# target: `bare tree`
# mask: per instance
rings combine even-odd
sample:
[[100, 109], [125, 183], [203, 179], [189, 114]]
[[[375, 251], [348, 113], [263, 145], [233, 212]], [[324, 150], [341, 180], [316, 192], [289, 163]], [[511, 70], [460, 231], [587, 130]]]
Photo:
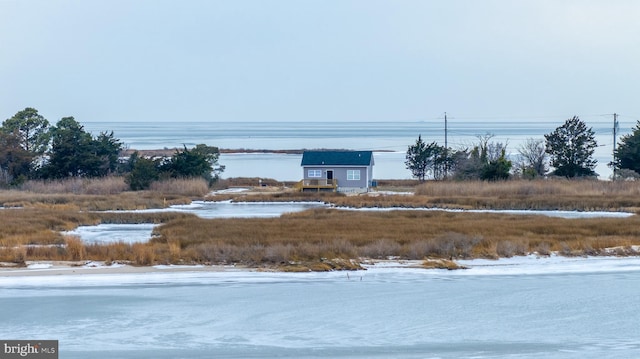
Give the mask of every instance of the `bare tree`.
[[473, 146], [471, 150], [458, 151], [458, 155], [455, 158], [455, 165], [452, 166], [454, 178], [459, 179], [499, 180], [508, 178], [512, 163], [507, 159], [506, 152], [507, 145], [502, 143], [490, 142], [494, 135], [488, 133], [486, 134], [477, 136], [478, 143]]
[[545, 175], [548, 169], [547, 166], [548, 155], [547, 155], [544, 141], [540, 139], [538, 140], [531, 138], [529, 138], [518, 147], [519, 158], [517, 165], [520, 174], [524, 177], [533, 178]]

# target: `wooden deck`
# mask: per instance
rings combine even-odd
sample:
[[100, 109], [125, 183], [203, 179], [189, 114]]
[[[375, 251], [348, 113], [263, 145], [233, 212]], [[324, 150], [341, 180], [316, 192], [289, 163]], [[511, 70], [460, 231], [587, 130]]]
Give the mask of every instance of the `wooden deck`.
[[296, 188], [301, 192], [315, 191], [318, 192], [336, 192], [338, 187], [337, 180], [333, 179], [332, 180], [324, 179], [305, 179], [297, 182]]

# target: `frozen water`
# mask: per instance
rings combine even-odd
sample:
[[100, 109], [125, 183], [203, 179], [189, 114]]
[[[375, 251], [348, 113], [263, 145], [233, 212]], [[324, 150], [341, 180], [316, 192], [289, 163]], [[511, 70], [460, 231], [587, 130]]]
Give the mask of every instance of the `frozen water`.
[[[221, 201], [194, 201], [190, 204], [186, 205], [176, 205], [163, 209], [134, 210], [129, 212], [143, 213], [166, 212], [181, 212], [192, 213], [202, 218], [261, 218], [278, 217], [284, 213], [297, 212], [314, 208], [327, 207], [326, 204], [319, 202], [243, 202]], [[120, 212], [127, 212], [129, 211], [117, 211]]]
[[394, 211], [398, 210], [411, 211], [441, 211], [459, 213], [486, 213], [503, 214], [526, 215], [538, 215], [550, 217], [556, 217], [569, 219], [592, 218], [626, 218], [634, 215], [634, 213], [622, 212], [596, 211], [573, 211], [551, 210], [475, 210], [459, 209], [437, 208], [405, 208], [401, 207], [375, 208], [362, 208], [336, 207], [343, 210], [360, 211]]
[[640, 304], [636, 299], [640, 290], [640, 258], [544, 258], [526, 257], [496, 261], [471, 261], [467, 271], [426, 270], [387, 265], [370, 267], [367, 271], [315, 273], [208, 272], [204, 271], [133, 274], [104, 274], [22, 277], [0, 277], [0, 315], [3, 319], [0, 337], [60, 339], [61, 358], [364, 358], [626, 358], [640, 356], [639, 330]]
[[145, 242], [149, 241], [152, 235], [152, 231], [155, 226], [154, 224], [145, 224], [101, 224], [93, 226], [80, 226], [72, 231], [62, 232], [66, 235], [72, 235], [80, 237], [84, 242], [91, 243], [104, 244], [120, 242], [129, 243]]
[[298, 212], [314, 208], [326, 207], [325, 203], [317, 202], [236, 202], [226, 201], [222, 202], [204, 201], [195, 201], [188, 205], [183, 205], [171, 206], [170, 210], [175, 211], [181, 211], [193, 213], [203, 218], [261, 218], [278, 217], [285, 213]]

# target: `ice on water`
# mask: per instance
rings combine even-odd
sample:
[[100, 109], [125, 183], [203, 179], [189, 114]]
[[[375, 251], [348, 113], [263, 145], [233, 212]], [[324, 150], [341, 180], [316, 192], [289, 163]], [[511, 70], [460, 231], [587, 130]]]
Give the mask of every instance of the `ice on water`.
[[0, 278], [0, 314], [3, 319], [0, 337], [46, 337], [60, 340], [61, 358], [130, 358], [147, 357], [170, 358], [327, 358], [603, 358], [626, 358], [640, 356], [637, 325], [640, 314], [640, 303], [636, 300], [640, 279], [640, 260], [636, 258], [538, 258], [531, 256], [494, 261], [473, 261], [464, 263], [472, 268], [464, 271], [429, 270], [409, 268], [403, 263], [370, 266], [367, 271], [316, 273], [271, 273], [230, 270], [223, 272], [190, 271], [125, 274], [66, 275]]

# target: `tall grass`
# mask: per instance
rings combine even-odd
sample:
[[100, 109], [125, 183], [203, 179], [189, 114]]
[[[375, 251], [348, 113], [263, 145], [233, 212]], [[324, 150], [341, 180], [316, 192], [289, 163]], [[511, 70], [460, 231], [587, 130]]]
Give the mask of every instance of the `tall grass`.
[[[319, 209], [287, 215], [273, 219], [204, 219], [188, 215], [168, 216], [156, 231], [159, 236], [146, 243], [129, 244], [117, 243], [105, 245], [85, 244], [76, 238], [64, 238], [49, 228], [61, 229], [69, 225], [64, 221], [42, 221], [29, 235], [2, 231], [0, 242], [0, 260], [20, 263], [26, 260], [102, 260], [108, 262], [122, 261], [139, 265], [148, 265], [160, 263], [238, 263], [253, 266], [293, 266], [289, 270], [309, 268], [324, 269], [344, 268], [353, 264], [352, 259], [396, 257], [406, 259], [443, 258], [447, 259], [507, 257], [532, 253], [543, 255], [556, 251], [564, 255], [591, 255], [612, 254], [605, 249], [616, 248], [613, 254], [624, 255], [636, 254], [634, 247], [640, 245], [640, 218], [561, 219], [538, 216], [411, 211], [383, 212], [358, 212], [329, 209]], [[90, 217], [75, 218], [70, 214], [69, 221], [94, 220]], [[39, 245], [23, 246], [32, 242], [38, 237]]]
[[375, 192], [354, 196], [349, 196], [338, 193], [303, 193], [291, 191], [286, 192], [251, 194], [230, 194], [226, 197], [216, 195], [214, 199], [232, 198], [237, 201], [321, 201], [338, 206], [359, 207], [400, 207], [409, 208], [426, 207], [480, 209], [498, 209], [581, 210], [636, 211], [640, 211], [640, 182], [622, 182], [552, 180], [522, 181], [493, 182], [471, 181], [458, 182], [454, 181], [432, 181], [413, 187], [414, 195], [394, 195], [387, 192]]
[[74, 236], [70, 236], [66, 238], [65, 245], [67, 254], [69, 260], [74, 261], [80, 261], [86, 259], [87, 252], [85, 246], [83, 242], [80, 238]]
[[[121, 176], [110, 176], [101, 178], [71, 178], [59, 180], [35, 181], [28, 181], [21, 186], [21, 190], [31, 192], [42, 194], [72, 194], [95, 195], [109, 195], [118, 194], [128, 191], [129, 187]], [[194, 178], [190, 179], [170, 179], [153, 182], [150, 190], [161, 193], [188, 196], [194, 196], [201, 197], [209, 193], [209, 189], [208, 182], [202, 178]]]
[[84, 211], [129, 210], [155, 208], [163, 208], [175, 204], [186, 204], [192, 201], [195, 197], [176, 194], [149, 191], [129, 192], [124, 192], [112, 195], [96, 195], [63, 193], [57, 194], [10, 190], [0, 190], [0, 206], [11, 207], [24, 207], [69, 206]]
[[[640, 242], [640, 215], [627, 218], [572, 219], [481, 213], [456, 213], [437, 211], [356, 212], [331, 209], [317, 209], [269, 219], [203, 219], [185, 213], [136, 213], [92, 212], [96, 210], [157, 208], [176, 203], [186, 203], [206, 191], [202, 182], [171, 181], [150, 191], [132, 192], [126, 191], [109, 195], [65, 192], [0, 191], [0, 202], [5, 206], [22, 206], [18, 208], [0, 210], [0, 261], [23, 263], [28, 260], [103, 260], [109, 262], [121, 261], [141, 265], [161, 263], [239, 263], [254, 266], [285, 266], [287, 270], [355, 268], [354, 259], [397, 257], [407, 259], [444, 258], [493, 258], [535, 253], [546, 256], [553, 251], [566, 255], [599, 255], [609, 253], [607, 249], [614, 248], [613, 255], [633, 255]], [[349, 196], [338, 194], [286, 192], [243, 196], [243, 200], [267, 201], [318, 200], [342, 206], [397, 207], [453, 206], [474, 208], [621, 209], [640, 208], [640, 185], [633, 182], [554, 181], [519, 181], [498, 183], [476, 182], [432, 182], [418, 186], [414, 196], [377, 195]], [[64, 237], [60, 232], [86, 223], [165, 223], [156, 230], [157, 237], [148, 243], [83, 244], [79, 239]]]
[[170, 179], [161, 181], [153, 182], [151, 186], [151, 190], [157, 192], [185, 196], [198, 197], [202, 197], [208, 194], [210, 191], [208, 183], [204, 178], [194, 178], [192, 179]]
[[115, 176], [91, 179], [85, 178], [72, 178], [60, 180], [42, 181], [28, 181], [21, 186], [22, 190], [36, 193], [59, 194], [65, 193], [99, 195], [108, 195], [121, 193], [128, 190], [128, 186], [124, 181], [123, 177]]
[[416, 187], [416, 194], [425, 196], [476, 197], [502, 197], [525, 196], [594, 196], [598, 197], [605, 196], [640, 196], [640, 182], [632, 181], [617, 181], [577, 180], [551, 179], [549, 180], [520, 180], [496, 182], [478, 181], [430, 181]]
[[408, 259], [421, 259], [426, 257], [449, 258], [493, 258], [536, 253], [544, 256], [555, 250], [567, 255], [604, 254], [606, 248], [619, 247], [630, 249], [632, 245], [640, 245], [640, 219], [633, 217], [624, 219], [608, 218], [579, 220], [530, 216], [410, 211], [388, 212], [357, 212], [322, 209], [287, 215], [277, 219], [216, 219], [184, 218], [171, 221], [158, 230], [160, 236], [152, 240], [154, 244], [180, 243], [181, 252], [192, 249], [202, 257], [190, 259], [221, 263], [239, 262], [248, 264], [265, 263], [275, 264], [299, 261], [317, 261], [334, 258], [385, 258], [392, 256]]

